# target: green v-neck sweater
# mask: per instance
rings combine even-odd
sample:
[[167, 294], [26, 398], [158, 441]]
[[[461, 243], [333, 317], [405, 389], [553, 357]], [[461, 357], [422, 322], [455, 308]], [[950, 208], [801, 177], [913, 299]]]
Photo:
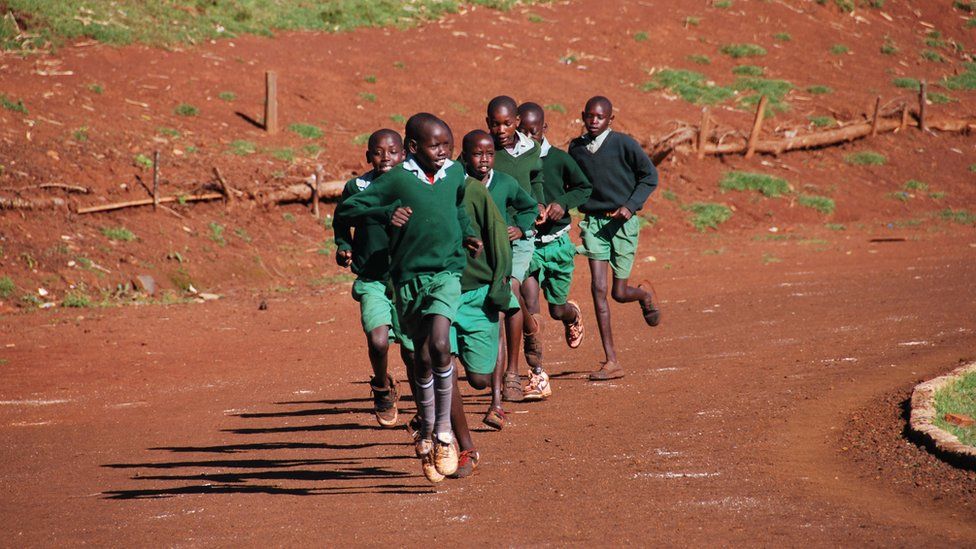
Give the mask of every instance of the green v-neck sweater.
[[463, 204], [476, 236], [482, 240], [484, 249], [476, 258], [468, 257], [466, 267], [462, 275], [461, 284], [463, 291], [471, 291], [489, 285], [487, 300], [495, 310], [506, 310], [511, 300], [511, 289], [509, 279], [512, 267], [512, 251], [507, 232], [507, 225], [494, 201], [481, 181], [468, 176]]
[[[339, 250], [352, 250], [352, 256], [351, 271], [362, 279], [383, 281], [389, 278], [389, 238], [386, 225], [381, 221], [369, 219], [363, 220], [353, 226], [336, 217], [333, 223], [336, 245]], [[356, 184], [357, 178], [353, 178], [347, 182], [338, 201], [339, 206], [352, 196], [364, 191]]]
[[658, 172], [649, 157], [632, 137], [612, 130], [595, 154], [586, 149], [586, 144], [590, 141], [588, 137], [579, 137], [570, 142], [569, 153], [592, 183], [592, 192], [588, 201], [579, 208], [581, 212], [589, 214], [604, 214], [623, 206], [635, 213], [641, 209], [648, 198], [658, 185]]
[[566, 151], [551, 146], [546, 156], [542, 157], [544, 179], [543, 183], [545, 204], [557, 203], [564, 208], [565, 214], [562, 219], [546, 223], [539, 227], [539, 235], [555, 234], [571, 223], [570, 209], [581, 207], [589, 198], [592, 190], [592, 185], [579, 166]]
[[533, 148], [517, 157], [512, 156], [505, 148], [495, 150], [494, 169], [509, 175], [518, 181], [519, 185], [539, 203], [543, 203], [543, 172], [540, 154], [541, 150], [539, 144], [533, 142]]

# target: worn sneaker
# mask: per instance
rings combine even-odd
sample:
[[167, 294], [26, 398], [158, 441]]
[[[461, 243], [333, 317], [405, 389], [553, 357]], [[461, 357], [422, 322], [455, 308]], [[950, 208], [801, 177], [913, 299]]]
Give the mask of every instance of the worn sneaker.
[[638, 287], [648, 292], [648, 298], [646, 302], [640, 300], [640, 306], [645, 323], [654, 328], [660, 324], [661, 316], [660, 309], [655, 305], [656, 295], [653, 286], [649, 282], [645, 281], [638, 285]]
[[458, 450], [456, 440], [449, 443], [444, 443], [435, 437], [432, 455], [435, 468], [437, 472], [444, 476], [452, 475], [457, 471], [459, 459]]
[[587, 378], [591, 381], [604, 381], [622, 378], [625, 374], [623, 368], [615, 362], [604, 362], [599, 370], [591, 373]]
[[573, 301], [567, 301], [567, 305], [573, 308], [576, 312], [576, 319], [569, 323], [564, 323], [565, 333], [565, 338], [568, 346], [572, 349], [578, 348], [582, 344], [584, 333], [584, 327], [582, 321], [581, 309], [577, 303]]
[[548, 374], [544, 372], [538, 374], [530, 373], [529, 382], [524, 391], [524, 401], [531, 401], [544, 400], [552, 395], [552, 390]]
[[396, 380], [391, 376], [388, 376], [388, 381], [389, 387], [385, 389], [379, 388], [375, 385], [375, 378], [370, 379], [370, 387], [374, 403], [374, 412], [377, 422], [383, 427], [390, 428], [396, 426], [398, 418], [398, 411], [396, 406], [399, 396]]
[[523, 388], [520, 376], [515, 373], [506, 373], [504, 379], [504, 383], [502, 391], [502, 400], [506, 402], [521, 402], [524, 398]]
[[526, 362], [534, 368], [542, 367], [543, 347], [541, 337], [541, 329], [542, 325], [540, 315], [532, 314], [531, 318], [535, 320], [536, 324], [536, 330], [532, 333], [523, 333], [523, 352]]
[[[419, 414], [415, 414], [405, 426], [408, 433], [411, 437], [416, 449], [417, 444], [421, 438], [421, 429], [422, 421]], [[423, 457], [419, 452], [417, 455], [418, 458]]]
[[472, 475], [477, 466], [480, 459], [480, 454], [474, 450], [467, 450], [460, 453], [458, 461], [458, 467], [456, 471], [450, 478], [458, 479], [467, 477]]
[[424, 475], [430, 482], [435, 483], [443, 481], [445, 476], [438, 471], [435, 464], [434, 450], [435, 446], [434, 442], [430, 439], [425, 438], [417, 441], [415, 445], [415, 450], [417, 454], [421, 459], [422, 469]]

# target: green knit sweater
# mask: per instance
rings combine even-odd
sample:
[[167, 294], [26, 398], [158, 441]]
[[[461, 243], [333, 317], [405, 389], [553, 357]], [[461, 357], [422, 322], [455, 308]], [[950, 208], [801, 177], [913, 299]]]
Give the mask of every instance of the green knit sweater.
[[540, 147], [537, 143], [533, 143], [533, 148], [515, 157], [504, 149], [496, 149], [494, 164], [494, 169], [509, 175], [517, 180], [521, 187], [539, 203], [543, 203], [543, 177], [542, 164], [540, 156]]
[[579, 166], [568, 153], [555, 147], [550, 147], [542, 158], [544, 179], [544, 204], [556, 202], [564, 208], [565, 214], [562, 219], [552, 222], [547, 222], [538, 228], [539, 236], [557, 233], [571, 223], [570, 209], [581, 207], [589, 198], [592, 190], [592, 185]]
[[[361, 278], [367, 280], [385, 280], [389, 278], [389, 238], [386, 225], [376, 220], [365, 219], [354, 226], [349, 224], [347, 219], [336, 218], [333, 224], [336, 245], [339, 250], [352, 250], [352, 272]], [[376, 177], [375, 171], [371, 171], [361, 176], [348, 180], [338, 202], [339, 206], [349, 198], [367, 189]]]
[[462, 246], [464, 236], [474, 236], [469, 219], [462, 205], [466, 176], [460, 164], [452, 163], [441, 171], [442, 177], [432, 184], [422, 180], [401, 164], [377, 179], [365, 190], [346, 199], [336, 210], [336, 219], [341, 223], [356, 223], [363, 220], [376, 220], [388, 223], [397, 207], [410, 207], [413, 213], [408, 222], [401, 228], [390, 226], [390, 274], [394, 284], [401, 285], [420, 275], [450, 272], [461, 274], [466, 265], [466, 254]]
[[641, 209], [648, 198], [658, 185], [658, 172], [649, 157], [632, 137], [612, 130], [594, 154], [585, 148], [590, 139], [586, 136], [577, 138], [572, 141], [568, 151], [592, 183], [593, 189], [589, 200], [579, 208], [581, 212], [589, 214], [604, 214], [625, 205], [634, 214]]
[[484, 247], [483, 251], [477, 258], [467, 257], [467, 265], [461, 277], [462, 291], [476, 290], [486, 285], [490, 286], [487, 301], [493, 308], [500, 311], [507, 309], [511, 298], [511, 289], [509, 279], [512, 267], [512, 252], [507, 233], [507, 226], [498, 208], [481, 181], [469, 177], [466, 182], [463, 204], [476, 236], [482, 240]]
[[494, 170], [491, 177], [490, 183], [487, 189], [498, 210], [503, 213], [504, 220], [508, 226], [515, 226], [525, 232], [531, 229], [538, 214], [538, 208], [536, 199], [524, 190], [514, 178], [505, 173]]

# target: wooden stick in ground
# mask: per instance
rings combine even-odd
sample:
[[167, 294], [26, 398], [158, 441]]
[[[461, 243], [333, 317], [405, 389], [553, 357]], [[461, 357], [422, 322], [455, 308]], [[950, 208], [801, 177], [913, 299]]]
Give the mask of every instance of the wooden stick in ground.
[[226, 180], [223, 176], [218, 167], [214, 166], [213, 170], [220, 191], [224, 194], [225, 200], [229, 203], [233, 201], [235, 192], [239, 192], [229, 186]]
[[909, 120], [909, 110], [907, 102], [902, 105], [901, 118], [900, 124], [898, 129], [900, 132], [906, 130], [908, 126]]
[[926, 120], [925, 120], [927, 97], [927, 82], [923, 79], [920, 83], [919, 94], [919, 126], [920, 130], [925, 131], [927, 130]]
[[323, 166], [319, 163], [316, 167], [312, 191], [311, 202], [312, 200], [312, 211], [315, 219], [319, 219], [320, 215], [320, 192], [319, 185], [323, 182], [324, 176]]
[[277, 85], [277, 80], [275, 71], [266, 71], [266, 90], [264, 123], [266, 132], [274, 136], [278, 131]]
[[871, 130], [870, 137], [875, 137], [878, 132], [878, 125], [880, 113], [881, 102], [881, 98], [879, 95], [876, 99], [872, 119]]
[[153, 168], [153, 185], [152, 189], [153, 205], [154, 211], [157, 211], [159, 206], [159, 166], [160, 154], [158, 150], [154, 151]]
[[700, 123], [697, 147], [697, 158], [701, 161], [705, 155], [705, 147], [708, 141], [708, 137], [710, 129], [710, 112], [707, 106], [702, 109], [701, 125]]
[[760, 99], [758, 104], [753, 127], [749, 137], [745, 157], [746, 159], [754, 157], [756, 147], [763, 122], [765, 114], [765, 110], [768, 100], [767, 96], [763, 95]]
[[[148, 205], [153, 205], [155, 200], [151, 199], [144, 199], [92, 206], [78, 208], [77, 213], [82, 214], [94, 213]], [[177, 202], [190, 202], [218, 200], [225, 196], [221, 193], [202, 193], [204, 194], [162, 197], [158, 199], [158, 204]]]

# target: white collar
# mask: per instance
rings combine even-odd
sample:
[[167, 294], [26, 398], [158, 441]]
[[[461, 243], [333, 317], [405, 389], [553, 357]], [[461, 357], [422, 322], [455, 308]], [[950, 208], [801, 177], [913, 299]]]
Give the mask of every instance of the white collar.
[[356, 178], [355, 184], [360, 191], [362, 191], [369, 187], [369, 186], [377, 176], [375, 170], [370, 170], [370, 171]]
[[[428, 178], [425, 171], [420, 166], [413, 155], [408, 155], [407, 158], [402, 165], [406, 170], [412, 173], [421, 180], [426, 183], [430, 184], [431, 182]], [[442, 167], [438, 170], [434, 176], [433, 183], [435, 183], [439, 180], [447, 177], [446, 170], [454, 164], [453, 160], [446, 159]]]
[[516, 142], [510, 152], [507, 148], [506, 151], [513, 157], [518, 157], [532, 149], [535, 143], [531, 138], [520, 132], [516, 131]]
[[595, 137], [593, 137], [586, 145], [586, 147], [591, 153], [595, 153], [601, 147], [603, 143], [611, 132], [611, 128], [608, 128]]
[[551, 145], [548, 141], [544, 135], [542, 142], [540, 146], [540, 157], [545, 157], [548, 153], [551, 148]]
[[491, 169], [488, 174], [487, 178], [483, 182], [486, 188], [489, 188], [493, 181], [494, 170], [492, 169]]

